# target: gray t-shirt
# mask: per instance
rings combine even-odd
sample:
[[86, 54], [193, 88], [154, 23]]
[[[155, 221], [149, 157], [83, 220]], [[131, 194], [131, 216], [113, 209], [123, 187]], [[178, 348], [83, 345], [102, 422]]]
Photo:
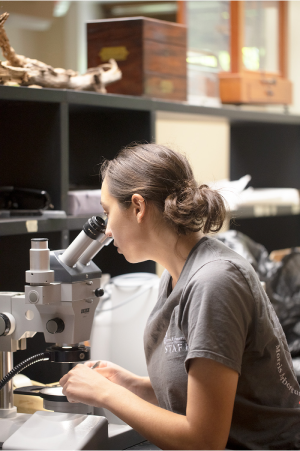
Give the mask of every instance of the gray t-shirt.
[[295, 435], [300, 432], [300, 389], [293, 370], [291, 358], [283, 331], [272, 306], [252, 266], [243, 258], [216, 239], [204, 237], [197, 244], [190, 253], [175, 287], [172, 292], [170, 274], [166, 271], [162, 274], [158, 300], [148, 320], [144, 337], [145, 352], [150, 379], [160, 406], [165, 409], [184, 415], [186, 414], [188, 369], [190, 358], [209, 358], [237, 371], [239, 376], [232, 421], [227, 447], [233, 449], [293, 449], [295, 445]]

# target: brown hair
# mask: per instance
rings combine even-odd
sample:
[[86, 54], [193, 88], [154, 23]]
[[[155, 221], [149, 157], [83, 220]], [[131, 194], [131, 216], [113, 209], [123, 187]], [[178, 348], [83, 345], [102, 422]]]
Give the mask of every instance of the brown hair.
[[194, 178], [192, 170], [185, 156], [161, 145], [153, 144], [135, 144], [121, 150], [112, 161], [107, 160], [102, 164], [100, 172], [103, 180], [107, 177], [109, 192], [126, 208], [130, 207], [132, 195], [138, 193], [148, 202], [152, 202], [162, 213], [164, 218], [174, 227], [179, 235], [184, 235], [201, 230], [205, 233], [220, 231], [225, 218], [226, 212], [223, 198], [219, 192], [210, 188], [206, 185], [198, 186]]

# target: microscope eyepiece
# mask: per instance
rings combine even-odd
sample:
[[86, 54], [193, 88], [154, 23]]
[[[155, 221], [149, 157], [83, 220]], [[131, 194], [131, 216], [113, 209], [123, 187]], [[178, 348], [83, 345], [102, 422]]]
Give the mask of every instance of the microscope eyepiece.
[[88, 219], [88, 221], [84, 224], [83, 229], [83, 230], [88, 237], [94, 240], [98, 239], [101, 234], [106, 232], [105, 231], [106, 227], [106, 222], [102, 217], [98, 216], [93, 216], [92, 218]]
[[99, 216], [94, 216], [85, 223], [81, 232], [76, 238], [69, 246], [60, 257], [61, 261], [70, 267], [74, 266], [86, 250], [91, 244], [105, 234], [106, 224], [106, 220]]

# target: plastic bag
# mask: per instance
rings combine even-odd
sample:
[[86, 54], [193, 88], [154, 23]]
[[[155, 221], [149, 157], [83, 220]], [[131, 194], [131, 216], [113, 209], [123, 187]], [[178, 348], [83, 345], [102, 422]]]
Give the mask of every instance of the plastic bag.
[[280, 263], [275, 273], [270, 280], [269, 289], [270, 293], [269, 294], [270, 299], [273, 304], [286, 336], [289, 346], [290, 351], [293, 357], [300, 356], [300, 252], [291, 250], [293, 251], [284, 257]]
[[259, 276], [261, 281], [265, 281], [270, 280], [271, 276], [278, 267], [278, 263], [270, 260], [268, 252], [266, 248], [262, 245], [254, 241], [250, 238], [244, 234], [238, 231], [233, 230], [229, 230], [229, 231], [216, 235], [216, 238], [221, 241], [227, 246], [249, 261]]
[[257, 243], [247, 236], [237, 231], [230, 230], [215, 237], [249, 261], [259, 276], [260, 280], [266, 282], [266, 291], [279, 319], [286, 336], [289, 347], [292, 357], [296, 357], [300, 356], [300, 251], [292, 249], [290, 254], [286, 255], [280, 262], [275, 262], [270, 259], [268, 252], [264, 246]]

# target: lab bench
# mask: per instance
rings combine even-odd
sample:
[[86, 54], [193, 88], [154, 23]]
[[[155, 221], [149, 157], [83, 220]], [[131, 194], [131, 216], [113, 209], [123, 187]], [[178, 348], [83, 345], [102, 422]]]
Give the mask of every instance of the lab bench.
[[130, 451], [128, 450], [137, 451], [162, 451], [162, 449], [158, 447], [147, 441], [145, 442], [140, 443], [137, 445], [132, 446], [129, 448], [125, 448], [127, 449], [123, 451]]

